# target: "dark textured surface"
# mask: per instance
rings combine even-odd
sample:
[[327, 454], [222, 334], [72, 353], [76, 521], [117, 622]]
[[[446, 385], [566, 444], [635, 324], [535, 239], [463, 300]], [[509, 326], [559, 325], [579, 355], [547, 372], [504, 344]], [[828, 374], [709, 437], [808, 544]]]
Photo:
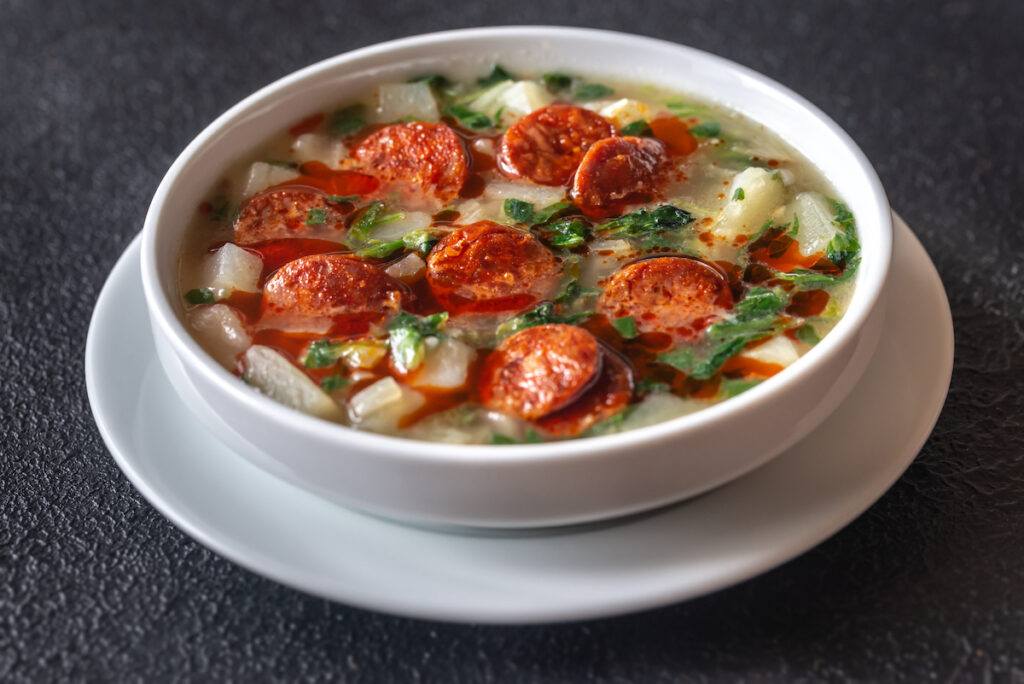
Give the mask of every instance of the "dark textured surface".
[[[0, 0], [0, 453], [0, 680], [230, 678], [244, 681], [297, 677], [362, 680], [572, 680], [611, 681], [842, 679], [1024, 682], [1024, 226], [1024, 88], [1024, 4], [1014, 2], [812, 3], [801, 0], [748, 3], [701, 0], [687, 3], [475, 2], [459, 9], [409, 0], [229, 5], [87, 2], [70, 5]], [[947, 407], [922, 454], [896, 486], [860, 519], [819, 548], [758, 579], [702, 599], [640, 615], [582, 624], [517, 629], [443, 625], [378, 615], [313, 599], [245, 572], [198, 546], [159, 516], [125, 480], [105, 450], [89, 414], [81, 361], [90, 311], [107, 272], [141, 224], [149, 198], [176, 153], [217, 114], [260, 85], [323, 57], [385, 39], [442, 28], [525, 22], [591, 25], [643, 33], [706, 48], [755, 68], [807, 95], [846, 128], [875, 163], [894, 205], [914, 228], [937, 263], [950, 297], [957, 328], [957, 362]]]

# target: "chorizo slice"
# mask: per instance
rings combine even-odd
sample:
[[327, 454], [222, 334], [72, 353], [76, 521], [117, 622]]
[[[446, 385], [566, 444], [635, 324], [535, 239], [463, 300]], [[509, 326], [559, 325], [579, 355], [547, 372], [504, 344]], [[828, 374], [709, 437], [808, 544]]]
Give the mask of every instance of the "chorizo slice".
[[687, 257], [667, 256], [640, 260], [624, 266], [609, 277], [598, 300], [598, 311], [610, 319], [633, 317], [639, 332], [659, 332], [671, 334], [677, 339], [692, 339], [708, 325], [722, 316], [734, 303], [727, 278], [716, 268], [699, 260]]
[[483, 404], [491, 409], [533, 420], [551, 413], [569, 404], [592, 384], [600, 373], [602, 362], [602, 349], [594, 336], [584, 328], [563, 324], [547, 324], [525, 329], [504, 340], [485, 360], [480, 374], [480, 397]]
[[427, 280], [434, 298], [452, 314], [467, 313], [492, 313], [523, 310], [549, 296], [559, 281], [561, 268], [558, 258], [531, 234], [488, 221], [481, 221], [458, 228], [436, 244], [427, 259]]
[[615, 352], [604, 350], [602, 371], [593, 385], [577, 399], [565, 407], [536, 421], [537, 425], [549, 435], [557, 437], [575, 437], [596, 424], [613, 416], [626, 408], [632, 399], [634, 387], [633, 374], [629, 365]]
[[614, 126], [600, 115], [577, 106], [562, 104], [555, 104], [537, 110], [523, 117], [507, 130], [501, 140], [498, 158], [498, 166], [508, 176], [515, 178], [525, 178], [539, 184], [554, 186], [567, 184], [589, 148], [599, 141], [615, 134]]
[[433, 196], [445, 203], [457, 197], [468, 177], [469, 162], [464, 143], [451, 128], [441, 123], [413, 122], [386, 126], [370, 135], [355, 148], [353, 155], [364, 167], [383, 181], [405, 183]]
[[250, 198], [242, 207], [234, 223], [234, 241], [240, 245], [249, 245], [273, 239], [300, 237], [308, 237], [340, 239], [345, 229], [345, 215], [339, 208], [328, 202], [326, 194], [315, 188], [299, 186], [273, 188]]
[[660, 140], [627, 136], [604, 139], [591, 146], [584, 156], [575, 174], [571, 191], [571, 197], [585, 214], [593, 218], [601, 218], [617, 214], [625, 203], [649, 200], [655, 196], [668, 166], [668, 157], [665, 146]]
[[289, 262], [275, 272], [267, 281], [263, 290], [263, 316], [291, 316], [303, 318], [332, 318], [351, 316], [377, 320], [396, 310], [400, 306], [404, 290], [402, 285], [374, 265], [348, 255], [335, 253], [305, 256]]

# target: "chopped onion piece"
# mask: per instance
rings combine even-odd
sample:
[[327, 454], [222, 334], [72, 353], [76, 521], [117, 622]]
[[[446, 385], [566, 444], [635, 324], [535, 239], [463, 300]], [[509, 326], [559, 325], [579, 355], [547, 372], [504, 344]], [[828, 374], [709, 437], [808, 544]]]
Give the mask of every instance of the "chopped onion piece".
[[338, 406], [315, 382], [278, 352], [266, 346], [254, 345], [244, 354], [244, 379], [269, 397], [292, 408], [329, 420], [338, 421], [342, 419], [342, 412]]
[[446, 337], [438, 342], [434, 348], [428, 351], [422, 364], [409, 378], [409, 384], [414, 387], [449, 391], [461, 388], [466, 384], [470, 365], [476, 357], [476, 350], [460, 341], [450, 337]]
[[796, 345], [790, 338], [784, 335], [777, 335], [766, 342], [745, 350], [741, 353], [742, 357], [757, 361], [762, 363], [773, 364], [785, 367], [789, 366], [799, 358], [800, 354]]
[[378, 105], [375, 115], [377, 121], [383, 123], [392, 123], [405, 120], [428, 121], [437, 121], [439, 117], [438, 107], [431, 87], [425, 82], [385, 84], [378, 87]]
[[243, 198], [247, 198], [272, 186], [283, 183], [298, 177], [298, 172], [290, 167], [262, 162], [255, 162], [250, 167], [245, 186], [242, 194]]
[[237, 356], [251, 346], [252, 340], [236, 310], [226, 304], [214, 304], [195, 308], [188, 313], [188, 320], [191, 327], [204, 346], [222, 366], [230, 370], [235, 369]]
[[397, 261], [386, 268], [385, 271], [390, 276], [408, 284], [420, 280], [425, 273], [426, 265], [423, 259], [417, 253], [409, 253]]
[[316, 161], [333, 168], [338, 166], [340, 161], [348, 155], [346, 146], [339, 140], [326, 135], [314, 133], [309, 133], [298, 136], [292, 143], [291, 150], [296, 161], [302, 163]]
[[523, 183], [500, 181], [492, 181], [484, 188], [483, 198], [495, 200], [518, 199], [531, 203], [538, 209], [563, 200], [565, 196], [565, 188], [546, 186], [530, 183]]
[[813, 192], [805, 192], [797, 195], [794, 201], [794, 213], [799, 222], [796, 238], [801, 254], [808, 256], [825, 251], [829, 243], [836, 236], [837, 228], [833, 220], [834, 214], [825, 197], [819, 193]]
[[234, 291], [255, 292], [259, 290], [259, 280], [263, 267], [262, 258], [232, 243], [226, 243], [214, 253], [204, 258], [203, 275], [204, 286], [214, 290], [218, 296], [225, 296]]
[[772, 211], [782, 203], [784, 198], [785, 188], [778, 174], [758, 167], [750, 167], [738, 174], [733, 180], [728, 192], [728, 200], [712, 230], [716, 236], [723, 239], [732, 240], [742, 235], [749, 236], [758, 232], [767, 220]]
[[425, 402], [424, 396], [418, 392], [400, 384], [390, 376], [381, 379], [356, 393], [349, 401], [349, 414], [353, 423], [359, 427], [379, 431], [393, 431], [397, 429], [401, 420], [421, 407]]

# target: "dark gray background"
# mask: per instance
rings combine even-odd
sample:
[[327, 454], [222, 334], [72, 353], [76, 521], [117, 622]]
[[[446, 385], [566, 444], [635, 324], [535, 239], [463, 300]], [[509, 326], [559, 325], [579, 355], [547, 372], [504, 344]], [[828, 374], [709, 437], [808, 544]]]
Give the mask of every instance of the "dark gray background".
[[[627, 3], [478, 1], [465, 5], [407, 0], [199, 4], [85, 2], [69, 4], [0, 0], [0, 582], [0, 680], [230, 678], [246, 681], [296, 677], [365, 680], [594, 680], [868, 679], [1024, 681], [1024, 293], [1022, 289], [1024, 2], [728, 2], [722, 1]], [[858, 521], [810, 553], [753, 581], [699, 600], [639, 615], [579, 624], [523, 628], [458, 626], [387, 617], [310, 598], [246, 572], [208, 552], [171, 526], [134, 491], [109, 458], [91, 419], [83, 381], [83, 346], [91, 309], [105, 276], [141, 224], [150, 196], [174, 156], [214, 117], [249, 92], [301, 66], [358, 46], [429, 30], [503, 23], [558, 23], [628, 30], [702, 47], [762, 71], [810, 98], [846, 128], [874, 162], [891, 197], [932, 255], [946, 284], [957, 325], [957, 361], [949, 400], [932, 438], [901, 481]]]

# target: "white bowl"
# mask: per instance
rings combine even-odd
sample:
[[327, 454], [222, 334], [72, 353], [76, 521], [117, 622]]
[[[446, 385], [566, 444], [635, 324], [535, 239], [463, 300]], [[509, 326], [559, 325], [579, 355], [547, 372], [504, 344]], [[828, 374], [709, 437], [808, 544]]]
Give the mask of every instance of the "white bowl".
[[[179, 394], [214, 433], [258, 465], [320, 496], [374, 513], [418, 523], [506, 527], [542, 526], [590, 521], [645, 510], [706, 491], [761, 465], [816, 427], [854, 387], [873, 352], [884, 318], [881, 293], [890, 263], [892, 230], [890, 210], [878, 177], [861, 151], [833, 121], [795, 93], [751, 70], [707, 53], [667, 42], [613, 32], [553, 27], [504, 27], [443, 32], [394, 41], [347, 53], [310, 66], [267, 86], [230, 109], [198, 135], [173, 164], [154, 195], [143, 231], [142, 278], [159, 357]], [[482, 73], [497, 61], [514, 72], [535, 73], [556, 69], [615, 80], [656, 84], [728, 106], [767, 126], [800, 151], [826, 175], [857, 218], [863, 254], [854, 294], [844, 317], [820, 343], [783, 372], [741, 395], [696, 413], [625, 433], [565, 442], [507, 446], [468, 446], [416, 441], [357, 431], [299, 413], [261, 395], [222, 368], [188, 334], [176, 281], [179, 249], [193, 210], [229, 165], [296, 120], [361, 94], [378, 82], [438, 71], [459, 77]]]

